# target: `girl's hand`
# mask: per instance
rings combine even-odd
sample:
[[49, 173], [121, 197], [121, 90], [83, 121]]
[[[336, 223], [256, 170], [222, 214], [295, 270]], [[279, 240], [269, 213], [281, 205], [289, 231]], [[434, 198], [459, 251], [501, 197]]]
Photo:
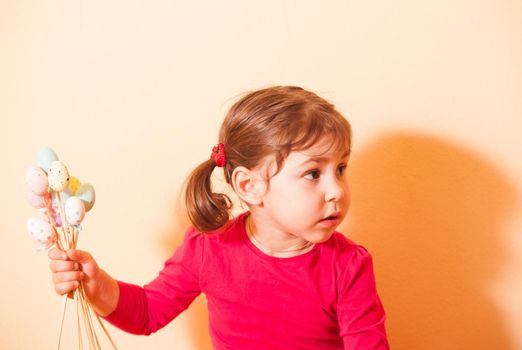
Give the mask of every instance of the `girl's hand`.
[[88, 252], [72, 249], [65, 251], [54, 247], [48, 254], [50, 260], [50, 268], [53, 274], [53, 281], [56, 292], [61, 295], [70, 293], [78, 288], [80, 281], [83, 281], [83, 286], [85, 290], [87, 298], [90, 299], [95, 296], [100, 284], [95, 277], [99, 274], [99, 268], [96, 262]]
[[81, 281], [82, 281], [86, 296], [97, 313], [102, 316], [108, 315], [116, 308], [119, 297], [119, 288], [116, 280], [109, 276], [106, 272], [99, 268], [97, 263], [88, 252], [74, 249], [70, 249], [66, 251], [56, 248], [54, 248], [49, 251], [48, 255], [50, 259], [50, 268], [53, 274], [53, 281], [56, 292], [61, 295], [70, 294], [79, 287]]

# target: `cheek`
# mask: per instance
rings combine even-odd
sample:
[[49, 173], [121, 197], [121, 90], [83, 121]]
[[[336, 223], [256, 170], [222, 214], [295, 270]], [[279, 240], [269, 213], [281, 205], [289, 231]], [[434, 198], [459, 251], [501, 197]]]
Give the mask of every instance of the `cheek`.
[[298, 185], [291, 186], [289, 185], [281, 190], [284, 194], [280, 197], [284, 199], [284, 204], [292, 210], [292, 207], [301, 208], [306, 207], [311, 205], [317, 201], [317, 195], [306, 186], [296, 186]]
[[342, 200], [346, 211], [348, 211], [349, 208], [351, 204], [351, 196], [350, 189], [348, 185], [347, 185], [342, 189], [344, 190], [344, 194]]

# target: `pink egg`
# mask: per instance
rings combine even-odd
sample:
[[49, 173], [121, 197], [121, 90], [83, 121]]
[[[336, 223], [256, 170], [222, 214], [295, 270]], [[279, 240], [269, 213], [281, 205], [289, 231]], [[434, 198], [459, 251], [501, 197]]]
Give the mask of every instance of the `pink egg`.
[[26, 176], [26, 185], [27, 189], [31, 191], [37, 195], [42, 195], [48, 191], [48, 180], [47, 176], [44, 171], [40, 168], [35, 166], [31, 166], [27, 171]]
[[38, 218], [30, 218], [27, 222], [27, 230], [32, 238], [38, 242], [41, 248], [49, 248], [53, 243], [55, 239], [55, 235], [53, 230], [50, 224], [46, 221], [42, 219]]
[[27, 189], [26, 194], [26, 198], [28, 202], [32, 207], [36, 209], [45, 208], [45, 201], [44, 197], [37, 195], [33, 192]]

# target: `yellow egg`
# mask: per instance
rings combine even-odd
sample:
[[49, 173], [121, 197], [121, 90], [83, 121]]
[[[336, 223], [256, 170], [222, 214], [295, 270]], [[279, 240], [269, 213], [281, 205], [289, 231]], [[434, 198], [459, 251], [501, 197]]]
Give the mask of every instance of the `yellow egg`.
[[81, 184], [80, 180], [73, 176], [71, 176], [70, 175], [68, 188], [70, 189], [71, 193], [71, 195], [74, 195]]

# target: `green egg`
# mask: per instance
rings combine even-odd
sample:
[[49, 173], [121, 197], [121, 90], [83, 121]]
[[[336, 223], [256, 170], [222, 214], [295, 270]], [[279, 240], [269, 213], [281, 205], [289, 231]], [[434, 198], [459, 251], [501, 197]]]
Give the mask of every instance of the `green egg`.
[[94, 204], [95, 200], [95, 192], [93, 186], [87, 183], [86, 183], [79, 186], [75, 194], [75, 196], [79, 198], [84, 203], [85, 209], [86, 211], [90, 211]]

